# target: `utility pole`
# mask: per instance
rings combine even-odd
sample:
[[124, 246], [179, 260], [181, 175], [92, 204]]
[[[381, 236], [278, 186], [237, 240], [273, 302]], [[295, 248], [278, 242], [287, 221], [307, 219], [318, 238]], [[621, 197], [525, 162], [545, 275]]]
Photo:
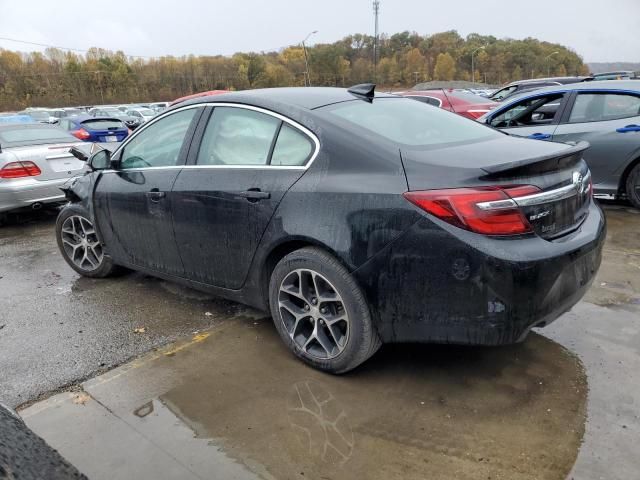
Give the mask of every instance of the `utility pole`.
[[559, 54], [561, 52], [557, 51], [555, 51], [549, 55], [546, 58], [545, 56], [545, 61], [547, 64], [547, 77], [550, 77], [551, 62], [551, 58], [555, 55]]
[[307, 36], [302, 42], [305, 64], [305, 73], [304, 80], [305, 86], [311, 86], [308, 61], [308, 56], [305, 42], [313, 35], [319, 32], [315, 30], [310, 33]]
[[374, 45], [373, 49], [374, 79], [374, 83], [377, 79], [377, 69], [378, 47], [379, 28], [379, 24], [378, 17], [379, 19], [380, 0], [373, 0], [373, 7], [375, 22]]
[[480, 50], [484, 50], [486, 46], [482, 46], [477, 48], [471, 53], [471, 57], [472, 77], [472, 84], [475, 84], [475, 71], [474, 56], [476, 52]]

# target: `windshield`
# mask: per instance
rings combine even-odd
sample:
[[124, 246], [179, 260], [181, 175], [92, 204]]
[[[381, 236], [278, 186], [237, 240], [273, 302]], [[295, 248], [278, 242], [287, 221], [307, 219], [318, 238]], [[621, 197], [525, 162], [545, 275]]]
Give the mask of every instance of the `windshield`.
[[12, 144], [19, 145], [34, 145], [50, 143], [75, 142], [78, 140], [64, 131], [55, 127], [49, 128], [43, 126], [39, 128], [28, 127], [22, 128], [13, 128], [4, 130], [0, 130], [0, 145], [4, 147]]
[[371, 103], [360, 101], [352, 101], [324, 107], [331, 114], [356, 126], [368, 130], [396, 143], [407, 146], [424, 146], [471, 141], [489, 138], [501, 135], [481, 124], [441, 109], [434, 108], [423, 103], [403, 98], [377, 98]]
[[48, 121], [50, 117], [49, 112], [43, 111], [23, 111], [25, 112], [21, 112], [21, 114], [29, 115], [31, 117], [35, 120], [40, 121]]
[[155, 114], [156, 113], [152, 110], [148, 109], [138, 109], [140, 110], [136, 110], [144, 116], [154, 116]]

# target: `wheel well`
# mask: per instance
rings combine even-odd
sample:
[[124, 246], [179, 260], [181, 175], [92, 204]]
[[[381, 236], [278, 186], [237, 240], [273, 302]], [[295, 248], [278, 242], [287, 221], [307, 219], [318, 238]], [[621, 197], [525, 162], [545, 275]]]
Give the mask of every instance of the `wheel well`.
[[269, 283], [272, 273], [279, 261], [287, 255], [299, 249], [307, 247], [317, 247], [324, 250], [334, 256], [336, 256], [332, 250], [321, 244], [305, 239], [297, 239], [285, 242], [275, 247], [267, 256], [263, 264], [261, 283], [262, 298], [264, 299], [264, 304], [268, 310], [269, 302]]
[[630, 173], [640, 162], [640, 157], [635, 158], [625, 169], [621, 177], [619, 188], [619, 194], [626, 193], [626, 185], [627, 179]]

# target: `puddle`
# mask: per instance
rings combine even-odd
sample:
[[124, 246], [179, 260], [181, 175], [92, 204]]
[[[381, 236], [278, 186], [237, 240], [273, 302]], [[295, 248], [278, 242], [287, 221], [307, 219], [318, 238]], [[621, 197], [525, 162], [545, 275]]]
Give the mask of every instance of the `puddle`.
[[134, 422], [144, 422], [151, 401], [160, 401], [202, 438], [262, 478], [366, 479], [455, 479], [501, 478], [510, 479], [564, 479], [573, 465], [583, 435], [587, 387], [581, 363], [560, 345], [533, 333], [525, 344], [501, 348], [466, 348], [447, 346], [401, 345], [384, 347], [373, 359], [351, 374], [338, 377], [320, 373], [299, 363], [284, 349], [269, 320], [255, 321], [245, 318], [216, 328], [206, 340], [194, 343], [171, 356], [161, 355], [121, 372], [117, 369], [85, 385], [90, 394], [115, 411], [120, 411]]

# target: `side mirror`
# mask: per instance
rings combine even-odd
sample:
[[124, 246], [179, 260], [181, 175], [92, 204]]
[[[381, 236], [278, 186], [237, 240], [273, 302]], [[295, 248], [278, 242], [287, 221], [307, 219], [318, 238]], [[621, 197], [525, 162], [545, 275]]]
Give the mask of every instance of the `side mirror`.
[[74, 157], [82, 161], [87, 161], [89, 157], [88, 155], [79, 148], [77, 147], [71, 147], [69, 151]]
[[110, 168], [111, 164], [111, 152], [108, 150], [100, 150], [95, 153], [89, 158], [88, 163], [89, 167], [94, 171], [99, 170], [104, 170]]

